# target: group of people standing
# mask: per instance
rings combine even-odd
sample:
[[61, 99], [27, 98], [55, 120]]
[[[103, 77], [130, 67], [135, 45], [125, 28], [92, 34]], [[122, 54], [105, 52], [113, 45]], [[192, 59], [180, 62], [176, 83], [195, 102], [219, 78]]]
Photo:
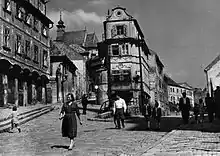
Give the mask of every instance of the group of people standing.
[[151, 124], [152, 118], [154, 122], [155, 120], [156, 126], [156, 130], [160, 130], [160, 125], [162, 113], [162, 111], [160, 107], [158, 102], [155, 99], [155, 103], [154, 107], [152, 107], [149, 101], [149, 98], [144, 104], [143, 108], [143, 112], [142, 112], [146, 120], [147, 124], [147, 129], [151, 129]]
[[207, 93], [204, 102], [202, 98], [199, 99], [199, 103], [195, 103], [193, 109], [191, 109], [190, 100], [187, 96], [186, 98], [186, 94], [184, 91], [182, 94], [182, 98], [180, 98], [179, 105], [179, 110], [181, 111], [182, 117], [184, 124], [188, 124], [189, 122], [190, 110], [193, 110], [196, 123], [203, 123], [204, 121], [204, 115], [207, 110], [208, 116], [208, 118], [210, 123], [213, 121], [214, 117], [215, 109], [216, 111], [217, 100], [214, 100], [218, 98], [219, 98], [215, 91], [215, 97], [211, 97], [209, 93]]

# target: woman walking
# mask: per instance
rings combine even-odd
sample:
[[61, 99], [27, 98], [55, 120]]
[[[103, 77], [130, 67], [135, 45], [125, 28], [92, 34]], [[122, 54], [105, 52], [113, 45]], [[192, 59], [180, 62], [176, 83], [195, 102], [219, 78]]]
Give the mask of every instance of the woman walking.
[[82, 123], [80, 117], [80, 113], [76, 102], [74, 102], [74, 98], [72, 93], [68, 93], [67, 96], [67, 102], [63, 104], [62, 108], [61, 109], [60, 115], [60, 119], [63, 119], [62, 124], [62, 136], [64, 137], [68, 137], [70, 140], [70, 144], [68, 150], [72, 150], [72, 149], [74, 145], [74, 139], [77, 135], [77, 125], [76, 114], [79, 120], [81, 125], [82, 125]]

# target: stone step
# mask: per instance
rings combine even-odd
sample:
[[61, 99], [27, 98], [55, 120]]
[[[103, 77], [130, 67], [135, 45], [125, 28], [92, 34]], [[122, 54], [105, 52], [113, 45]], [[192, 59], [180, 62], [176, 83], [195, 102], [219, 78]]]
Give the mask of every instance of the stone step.
[[[54, 110], [54, 107], [48, 106], [46, 107], [45, 107], [37, 109], [23, 113], [19, 114], [19, 123], [20, 125], [25, 123], [36, 118], [53, 110]], [[0, 133], [8, 131], [11, 127], [11, 120], [10, 118], [4, 121], [0, 122]]]

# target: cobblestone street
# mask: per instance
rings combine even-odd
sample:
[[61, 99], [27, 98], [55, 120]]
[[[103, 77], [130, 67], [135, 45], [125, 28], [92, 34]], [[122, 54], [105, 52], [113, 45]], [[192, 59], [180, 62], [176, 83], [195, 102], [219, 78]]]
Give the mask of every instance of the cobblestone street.
[[126, 120], [126, 127], [124, 130], [120, 130], [114, 129], [114, 124], [111, 122], [106, 122], [90, 121], [86, 119], [90, 116], [94, 116], [93, 112], [88, 112], [86, 116], [81, 116], [83, 121], [83, 125], [78, 125], [78, 136], [76, 139], [75, 148], [71, 151], [67, 150], [69, 143], [69, 138], [62, 138], [60, 130], [61, 122], [58, 118], [59, 110], [57, 109], [47, 114], [28, 122], [28, 123], [21, 125], [22, 131], [21, 133], [2, 133], [0, 140], [0, 152], [3, 156], [18, 155], [24, 156], [41, 155], [49, 155], [53, 156], [60, 155], [72, 155], [76, 156], [99, 155], [107, 155], [134, 154], [143, 153], [146, 149], [148, 147], [152, 145], [167, 133], [166, 131], [162, 132], [152, 131], [148, 131], [144, 130], [145, 123], [143, 119], [138, 118], [130, 119]]

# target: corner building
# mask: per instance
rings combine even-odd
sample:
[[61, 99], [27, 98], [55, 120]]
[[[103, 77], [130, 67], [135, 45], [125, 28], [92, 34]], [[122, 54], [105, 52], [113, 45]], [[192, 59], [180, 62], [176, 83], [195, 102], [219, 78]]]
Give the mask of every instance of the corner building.
[[0, 61], [0, 106], [4, 106], [8, 104], [11, 104], [24, 106], [34, 104], [38, 102], [46, 103], [47, 94], [46, 86], [49, 81], [50, 64], [49, 47], [50, 45], [48, 33], [50, 27], [51, 28], [53, 23], [46, 15], [46, 0], [0, 0]]
[[137, 20], [127, 13], [125, 8], [117, 7], [112, 9], [111, 13], [109, 12], [105, 21], [104, 22], [104, 39], [102, 43], [106, 49], [102, 51], [100, 55], [105, 55], [107, 70], [108, 74], [108, 94], [110, 95], [115, 92], [125, 99], [126, 103], [130, 106], [136, 106], [141, 110], [143, 102], [150, 96], [149, 81], [149, 71], [148, 56], [150, 55], [148, 47], [144, 39], [144, 36], [138, 23]]

